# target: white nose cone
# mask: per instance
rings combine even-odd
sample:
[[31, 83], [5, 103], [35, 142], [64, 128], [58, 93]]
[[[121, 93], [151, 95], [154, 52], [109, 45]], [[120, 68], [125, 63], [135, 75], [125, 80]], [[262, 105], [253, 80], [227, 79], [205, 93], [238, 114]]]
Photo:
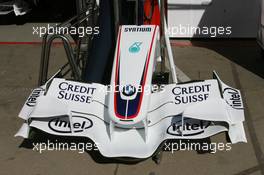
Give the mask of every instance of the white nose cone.
[[142, 26], [120, 26], [116, 49], [114, 62], [112, 74], [111, 85], [115, 91], [111, 91], [109, 101], [109, 113], [112, 121], [119, 124], [126, 125], [132, 125], [138, 123], [142, 121], [146, 118], [147, 114], [147, 110], [151, 91], [151, 81], [153, 72], [154, 62], [156, 61], [155, 57], [156, 49], [156, 43], [159, 35], [159, 30], [158, 26], [150, 25], [146, 25]]

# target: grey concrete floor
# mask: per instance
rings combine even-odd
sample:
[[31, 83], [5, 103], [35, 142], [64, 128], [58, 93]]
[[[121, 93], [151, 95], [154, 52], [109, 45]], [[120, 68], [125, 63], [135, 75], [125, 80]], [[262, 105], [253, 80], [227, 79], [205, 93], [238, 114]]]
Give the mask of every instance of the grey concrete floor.
[[[264, 137], [263, 133], [264, 129], [264, 61], [254, 41], [227, 41], [223, 42], [215, 41], [193, 42], [193, 46], [174, 46], [173, 49], [176, 65], [187, 75], [192, 79], [205, 79], [212, 78], [212, 71], [216, 70], [223, 81], [232, 86], [240, 89], [243, 93], [246, 109], [246, 120], [245, 125], [248, 143], [244, 144], [237, 144], [233, 145], [231, 151], [218, 152], [215, 154], [198, 154], [194, 151], [178, 151], [173, 154], [169, 152], [165, 152], [161, 164], [157, 165], [150, 159], [139, 163], [130, 165], [119, 163], [98, 163], [93, 160], [90, 155], [86, 153], [82, 154], [72, 151], [47, 151], [41, 154], [29, 148], [21, 147], [20, 146], [24, 139], [12, 137], [23, 123], [17, 116], [26, 98], [37, 83], [41, 46], [39, 45], [0, 45], [0, 153], [0, 175], [36, 175], [63, 174], [98, 175], [108, 174], [119, 175], [160, 175], [179, 174], [188, 175], [195, 174], [199, 175], [224, 174], [241, 174], [264, 175]], [[53, 47], [52, 55], [51, 70], [55, 70], [64, 61], [65, 55], [61, 46], [57, 45]], [[213, 137], [211, 141], [225, 141], [224, 133]]]

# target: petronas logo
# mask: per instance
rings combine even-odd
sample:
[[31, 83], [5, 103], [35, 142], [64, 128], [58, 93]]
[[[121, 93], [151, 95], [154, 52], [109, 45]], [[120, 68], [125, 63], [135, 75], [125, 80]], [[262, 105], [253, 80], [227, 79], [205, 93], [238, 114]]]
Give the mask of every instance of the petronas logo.
[[134, 43], [130, 46], [129, 51], [131, 53], [138, 53], [139, 52], [141, 48], [140, 47], [142, 44], [142, 42], [136, 42]]

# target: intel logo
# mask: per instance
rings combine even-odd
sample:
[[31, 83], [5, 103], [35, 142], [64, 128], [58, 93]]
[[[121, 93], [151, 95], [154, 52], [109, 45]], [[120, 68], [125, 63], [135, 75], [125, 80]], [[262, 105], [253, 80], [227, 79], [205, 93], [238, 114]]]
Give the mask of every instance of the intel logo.
[[[70, 124], [68, 116], [63, 116], [65, 117], [58, 117], [53, 119], [49, 121], [48, 125], [51, 130], [58, 133], [71, 133]], [[73, 130], [75, 133], [78, 132], [82, 132], [92, 127], [93, 126], [93, 122], [89, 119], [81, 116], [72, 116], [73, 124], [72, 123], [73, 129]]]
[[230, 88], [225, 88], [223, 93], [224, 99], [226, 99], [228, 104], [232, 107], [236, 109], [243, 109], [243, 105], [241, 96], [238, 90]]
[[37, 99], [40, 95], [41, 97], [41, 93], [45, 90], [41, 88], [38, 88], [34, 90], [33, 91], [30, 96], [27, 100], [26, 105], [30, 107], [34, 107], [36, 105]]
[[180, 120], [177, 121], [172, 123], [168, 128], [167, 131], [168, 134], [176, 136], [193, 136], [198, 135], [204, 133], [204, 130], [209, 127], [211, 123], [210, 121], [206, 121], [190, 119], [186, 119], [185, 118], [184, 123], [182, 126], [182, 121]]

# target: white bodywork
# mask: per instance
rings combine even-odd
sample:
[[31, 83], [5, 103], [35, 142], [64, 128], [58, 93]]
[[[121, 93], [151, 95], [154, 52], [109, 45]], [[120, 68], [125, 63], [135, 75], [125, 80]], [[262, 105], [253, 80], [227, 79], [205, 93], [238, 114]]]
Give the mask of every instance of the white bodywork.
[[[242, 142], [246, 142], [245, 134], [243, 125], [244, 117], [243, 105], [241, 97], [240, 91], [225, 85], [214, 73], [215, 79], [183, 84], [171, 84], [165, 85], [155, 91], [147, 89], [152, 85], [151, 81], [155, 66], [155, 62], [159, 55], [159, 27], [155, 26], [120, 26], [110, 87], [99, 84], [90, 84], [71, 81], [59, 78], [53, 78], [40, 88], [34, 90], [26, 102], [18, 116], [26, 121], [16, 135], [28, 138], [30, 126], [36, 128], [53, 135], [87, 137], [93, 140], [97, 145], [102, 155], [108, 157], [122, 157], [145, 158], [150, 157], [163, 142], [168, 139], [199, 139], [206, 138], [227, 130], [232, 143]], [[114, 88], [118, 85], [119, 89]]]

